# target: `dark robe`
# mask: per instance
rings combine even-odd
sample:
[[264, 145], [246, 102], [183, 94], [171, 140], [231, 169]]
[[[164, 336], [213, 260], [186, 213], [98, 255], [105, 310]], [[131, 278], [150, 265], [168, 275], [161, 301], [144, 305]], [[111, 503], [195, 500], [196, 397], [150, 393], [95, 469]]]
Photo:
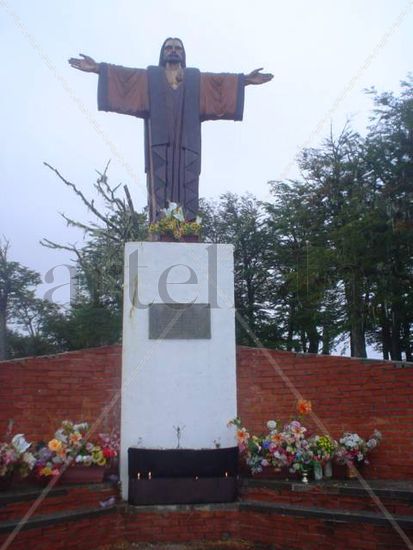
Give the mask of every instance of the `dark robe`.
[[175, 202], [183, 207], [186, 220], [194, 220], [198, 212], [198, 199], [199, 177], [201, 169], [201, 122], [207, 120], [242, 120], [244, 100], [244, 75], [226, 74], [200, 73], [197, 69], [185, 68], [183, 82], [174, 90], [167, 81], [164, 68], [152, 66], [147, 69], [133, 69], [102, 63], [100, 67], [98, 90], [98, 109], [136, 116], [145, 119], [145, 169], [147, 176], [149, 215], [151, 224], [159, 218], [161, 209], [166, 208], [169, 202]]

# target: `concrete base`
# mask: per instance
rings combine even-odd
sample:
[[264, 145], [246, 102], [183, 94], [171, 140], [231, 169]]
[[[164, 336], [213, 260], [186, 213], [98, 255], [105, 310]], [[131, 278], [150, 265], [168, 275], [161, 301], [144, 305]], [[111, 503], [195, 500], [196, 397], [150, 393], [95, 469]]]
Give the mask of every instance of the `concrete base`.
[[[217, 446], [232, 447], [236, 444], [234, 432], [226, 423], [237, 415], [236, 396], [234, 295], [233, 274], [233, 250], [231, 245], [223, 245], [153, 242], [127, 243], [125, 250], [125, 273], [124, 296], [121, 425], [121, 468], [122, 496], [126, 501], [128, 494], [127, 450], [131, 447], [211, 449]], [[181, 337], [176, 329], [172, 338], [167, 337], [168, 326], [159, 338], [150, 338], [149, 321], [151, 304], [178, 304], [208, 304], [210, 313], [210, 338], [207, 333], [196, 331], [191, 332], [190, 323], [183, 327]]]

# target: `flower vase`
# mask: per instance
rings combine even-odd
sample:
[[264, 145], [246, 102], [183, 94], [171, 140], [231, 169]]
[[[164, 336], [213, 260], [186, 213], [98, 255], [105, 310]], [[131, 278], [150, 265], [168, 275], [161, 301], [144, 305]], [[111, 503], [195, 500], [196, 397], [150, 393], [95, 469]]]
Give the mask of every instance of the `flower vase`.
[[323, 476], [323, 470], [320, 462], [314, 462], [313, 465], [314, 480], [318, 481], [322, 480]]
[[333, 467], [332, 462], [333, 461], [329, 460], [325, 463], [324, 468], [324, 477], [328, 478], [332, 478], [333, 474]]
[[346, 477], [349, 479], [354, 479], [358, 477], [357, 472], [357, 468], [353, 465], [355, 464], [347, 464], [346, 467]]

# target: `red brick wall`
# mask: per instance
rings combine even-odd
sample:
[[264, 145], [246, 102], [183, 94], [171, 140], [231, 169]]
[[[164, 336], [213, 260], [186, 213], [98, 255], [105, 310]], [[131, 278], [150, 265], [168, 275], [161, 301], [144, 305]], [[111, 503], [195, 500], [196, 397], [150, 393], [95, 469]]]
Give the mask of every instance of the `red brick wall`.
[[306, 417], [305, 425], [321, 433], [322, 424], [335, 439], [345, 430], [356, 431], [363, 437], [368, 437], [375, 427], [383, 433], [383, 444], [371, 454], [371, 463], [365, 470], [365, 476], [395, 479], [411, 478], [413, 470], [413, 409], [410, 404], [413, 397], [413, 364], [403, 367], [391, 363], [330, 356], [306, 355], [277, 351], [246, 348], [238, 348], [238, 399], [239, 413], [245, 425], [253, 431], [264, 431], [266, 421], [270, 419], [288, 420], [295, 412], [296, 396], [291, 388], [298, 390], [302, 396], [312, 402], [314, 417]]
[[49, 356], [28, 358], [0, 363], [0, 441], [6, 429], [9, 421], [13, 421], [13, 433], [24, 433], [29, 440], [38, 440], [50, 437], [59, 426], [62, 420], [67, 419], [75, 421], [84, 420], [92, 423], [97, 419], [101, 420], [98, 432], [119, 425], [121, 369], [121, 346], [108, 346]]
[[[366, 361], [330, 356], [306, 355], [240, 347], [238, 351], [237, 369], [239, 414], [247, 427], [259, 432], [264, 430], [266, 421], [273, 418], [287, 421], [295, 412], [296, 396], [293, 389], [312, 401], [314, 414], [333, 436], [337, 437], [345, 430], [356, 431], [366, 438], [375, 427], [383, 432], [383, 445], [373, 454], [371, 464], [366, 471], [366, 477], [399, 478], [410, 478], [413, 470], [413, 410], [411, 403], [413, 392], [413, 365], [401, 367], [388, 362]], [[98, 417], [102, 422], [99, 430], [118, 426], [120, 405], [119, 393], [121, 368], [121, 346], [108, 346], [45, 357], [31, 358], [0, 363], [0, 434], [4, 433], [10, 418], [14, 421], [13, 433], [22, 432], [30, 439], [35, 440], [51, 436], [62, 419], [94, 421]], [[312, 419], [306, 419], [306, 424], [320, 432]], [[104, 407], [109, 409], [102, 414]]]

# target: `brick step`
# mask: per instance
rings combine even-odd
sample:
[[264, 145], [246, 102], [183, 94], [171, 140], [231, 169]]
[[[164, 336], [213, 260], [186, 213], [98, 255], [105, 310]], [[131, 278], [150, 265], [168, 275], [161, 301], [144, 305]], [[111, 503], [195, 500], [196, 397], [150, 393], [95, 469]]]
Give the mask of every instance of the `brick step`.
[[341, 523], [370, 523], [378, 525], [387, 525], [394, 520], [400, 527], [404, 528], [413, 529], [413, 515], [408, 516], [402, 515], [392, 515], [387, 518], [384, 514], [375, 512], [337, 509], [332, 510], [328, 508], [302, 506], [298, 505], [272, 502], [245, 500], [239, 504], [240, 511], [249, 511], [263, 513], [272, 513], [284, 516], [295, 516], [307, 518], [315, 518], [330, 522]]
[[107, 483], [100, 483], [98, 484], [87, 484], [55, 486], [51, 489], [36, 487], [21, 487], [5, 492], [0, 492], [0, 523], [18, 521], [32, 508], [31, 517], [42, 516], [59, 512], [74, 511], [85, 508], [100, 509], [100, 502], [105, 501], [112, 496], [117, 498], [118, 494], [117, 486]]
[[352, 511], [381, 512], [380, 504], [384, 505], [389, 513], [405, 516], [413, 516], [413, 483], [409, 481], [392, 481], [366, 480], [368, 488], [364, 487], [358, 480], [329, 480], [307, 483], [268, 479], [242, 479], [240, 483], [240, 501], [260, 501], [283, 505], [292, 505], [328, 509], [333, 511], [337, 509]]
[[115, 506], [110, 508], [82, 508], [75, 510], [54, 512], [53, 514], [48, 514], [33, 516], [24, 521], [18, 520], [0, 521], [0, 534], [12, 532], [17, 527], [21, 527], [21, 530], [37, 529], [43, 527], [54, 525], [58, 523], [64, 523], [102, 516], [108, 514], [112, 514], [117, 511]]

